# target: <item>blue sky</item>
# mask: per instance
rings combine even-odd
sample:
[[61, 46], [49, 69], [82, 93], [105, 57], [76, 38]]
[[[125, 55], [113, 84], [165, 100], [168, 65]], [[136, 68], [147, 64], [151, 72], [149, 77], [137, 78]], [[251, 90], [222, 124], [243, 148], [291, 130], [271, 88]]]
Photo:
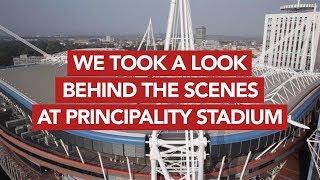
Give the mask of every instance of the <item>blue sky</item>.
[[[145, 30], [149, 17], [153, 17], [154, 30], [158, 33], [164, 33], [166, 28], [166, 24], [169, 7], [169, 0], [0, 0], [0, 24], [22, 35], [55, 35], [59, 34], [68, 35], [98, 35], [131, 34], [141, 33]], [[190, 0], [191, 4], [193, 24], [195, 26], [203, 25], [207, 27], [208, 34], [223, 35], [248, 36], [259, 36], [262, 34], [265, 13], [279, 13], [279, 5], [295, 3], [297, 0]], [[304, 2], [314, 2], [314, 0], [301, 0]]]

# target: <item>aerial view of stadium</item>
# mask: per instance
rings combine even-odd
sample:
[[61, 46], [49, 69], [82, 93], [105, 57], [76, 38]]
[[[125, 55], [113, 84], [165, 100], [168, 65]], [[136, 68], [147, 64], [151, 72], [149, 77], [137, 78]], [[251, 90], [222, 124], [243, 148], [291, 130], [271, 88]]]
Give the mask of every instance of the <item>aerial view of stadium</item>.
[[[0, 23], [0, 28], [6, 40], [0, 41], [0, 44], [13, 41], [27, 48], [38, 56], [28, 56], [23, 53], [14, 56], [12, 65], [0, 67], [0, 164], [3, 170], [3, 176], [14, 180], [35, 179], [134, 179], [138, 180], [143, 179], [241, 179], [319, 179], [320, 175], [320, 65], [320, 14], [317, 10], [317, 2], [289, 1], [280, 8], [280, 13], [275, 14], [271, 11], [265, 15], [263, 38], [258, 46], [259, 52], [253, 55], [253, 77], [264, 77], [264, 103], [269, 104], [286, 104], [288, 108], [288, 125], [286, 130], [279, 131], [271, 130], [200, 130], [172, 131], [156, 130], [150, 131], [124, 130], [74, 130], [56, 131], [44, 130], [36, 131], [32, 129], [32, 105], [37, 104], [50, 104], [55, 102], [55, 78], [67, 76], [67, 50], [83, 49], [88, 50], [124, 50], [129, 48], [117, 46], [91, 47], [91, 40], [76, 39], [80, 46], [52, 53], [31, 39], [22, 36]], [[162, 39], [155, 35], [151, 18], [144, 33], [134, 40], [139, 42], [129, 50], [210, 50], [222, 45], [215, 41], [206, 39], [206, 28], [202, 26], [194, 30], [192, 17], [193, 5], [202, 2], [187, 0], [166, 0], [167, 14], [163, 14], [167, 19], [165, 33]], [[102, 40], [109, 45], [116, 42], [110, 35]]]

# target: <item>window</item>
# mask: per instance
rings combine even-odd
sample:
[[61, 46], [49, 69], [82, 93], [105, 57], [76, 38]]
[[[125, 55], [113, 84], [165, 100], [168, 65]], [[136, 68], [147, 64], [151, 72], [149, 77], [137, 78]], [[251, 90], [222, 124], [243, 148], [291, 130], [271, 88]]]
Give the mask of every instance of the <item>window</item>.
[[221, 157], [220, 156], [220, 145], [212, 145], [211, 148], [211, 154], [214, 159], [217, 158]]
[[93, 150], [97, 151], [102, 152], [103, 150], [102, 142], [94, 140], [92, 141], [93, 143]]
[[84, 138], [83, 138], [79, 136], [75, 136], [75, 140], [77, 145], [80, 147], [84, 147]]
[[241, 155], [243, 155], [248, 154], [248, 153], [250, 150], [251, 149], [250, 146], [251, 143], [249, 139], [248, 141], [244, 141], [242, 142], [241, 151]]
[[113, 150], [112, 145], [111, 143], [104, 142], [102, 143], [103, 149], [102, 151], [105, 153], [109, 154], [113, 154]]
[[227, 156], [231, 155], [230, 154], [230, 152], [231, 144], [222, 144], [224, 145], [220, 145], [220, 157]]
[[87, 138], [84, 138], [84, 148], [90, 149], [94, 149], [93, 148], [92, 140]]
[[260, 140], [260, 144], [259, 149], [265, 149], [263, 148], [267, 147], [267, 137], [265, 136], [263, 137], [261, 137]]
[[269, 146], [273, 144], [274, 142], [274, 134], [270, 135], [269, 135], [267, 139], [267, 146]]
[[241, 152], [242, 148], [241, 147], [241, 143], [239, 142], [237, 143], [232, 143], [231, 147], [232, 145], [231, 152], [231, 157], [235, 157], [239, 155]]
[[123, 153], [124, 149], [123, 148], [123, 144], [114, 144], [113, 142], [112, 147], [113, 151], [115, 155], [118, 155], [123, 156], [123, 155], [124, 151]]
[[257, 150], [259, 147], [259, 138], [251, 140], [250, 145], [250, 150], [253, 151]]

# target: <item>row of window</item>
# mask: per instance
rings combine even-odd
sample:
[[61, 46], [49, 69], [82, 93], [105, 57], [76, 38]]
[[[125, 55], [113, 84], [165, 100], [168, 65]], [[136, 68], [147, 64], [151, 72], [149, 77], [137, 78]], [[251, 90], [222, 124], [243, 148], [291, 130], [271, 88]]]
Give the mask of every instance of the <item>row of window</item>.
[[[266, 54], [264, 62], [271, 65], [281, 67], [290, 67], [296, 69], [306, 70], [310, 70], [311, 66], [311, 59], [310, 55], [311, 51], [311, 37], [314, 28], [312, 20], [313, 22], [314, 15], [306, 14], [302, 15], [290, 15], [284, 14], [277, 17], [267, 17], [266, 22], [266, 30], [264, 45], [263, 45], [266, 52], [270, 47], [274, 47], [273, 52]], [[292, 35], [287, 39], [279, 44], [279, 42], [285, 37], [283, 37], [293, 32], [291, 31], [295, 31], [295, 35]], [[301, 56], [302, 52], [306, 54], [306, 58]], [[305, 59], [305, 65], [301, 61]], [[294, 29], [301, 26], [303, 26], [296, 30]], [[308, 38], [306, 43], [303, 41]], [[308, 35], [310, 37], [304, 37]], [[309, 32], [306, 30], [309, 29]], [[272, 27], [274, 30], [272, 31]]]
[[213, 159], [217, 159], [219, 160], [224, 156], [235, 158], [236, 157], [242, 156], [246, 156], [249, 152], [249, 151], [256, 152], [262, 151], [264, 150], [271, 145], [275, 143], [279, 142], [284, 138], [288, 136], [293, 133], [296, 129], [296, 128], [289, 127], [286, 131], [277, 132], [277, 133], [255, 139], [230, 144], [214, 145], [211, 146], [211, 156]]
[[101, 152], [108, 154], [112, 154], [121, 156], [136, 157], [145, 157], [145, 147], [144, 145], [140, 146], [135, 145], [123, 144], [111, 143], [98, 141], [78, 136], [62, 131], [56, 131], [52, 133], [56, 136], [56, 137], [61, 139], [68, 145], [78, 146], [78, 147]]
[[[241, 142], [231, 143], [233, 144], [227, 144], [211, 145], [211, 158], [216, 161], [220, 161], [223, 157], [223, 156], [235, 158], [235, 157], [246, 156], [250, 152], [248, 151], [255, 152], [261, 152], [273, 144], [279, 142], [285, 138], [288, 140], [293, 137], [300, 136], [303, 130], [295, 126], [289, 126], [286, 130], [277, 132], [273, 134], [266, 136]], [[309, 111], [305, 113], [304, 117], [300, 122], [305, 125], [309, 125], [313, 120], [317, 119], [318, 115], [314, 116], [314, 111]], [[220, 140], [221, 141], [224, 139]]]
[[[308, 45], [307, 49], [306, 49], [305, 49], [303, 41], [299, 42], [299, 39], [304, 39], [303, 35], [302, 38], [297, 37], [297, 38], [290, 41], [289, 40], [282, 42], [281, 46], [277, 46], [273, 51], [272, 59], [268, 59], [269, 57], [266, 60], [266, 62], [270, 61], [272, 62], [268, 64], [272, 64], [274, 66], [287, 67], [291, 67], [295, 69], [299, 69], [303, 68], [301, 65], [302, 56], [297, 55], [302, 53], [306, 50], [306, 65], [304, 68], [305, 70], [309, 70], [310, 68], [310, 58], [309, 56], [311, 52], [311, 41], [309, 37]], [[265, 49], [267, 50], [270, 48], [270, 35], [266, 35], [269, 37], [265, 42]], [[273, 42], [273, 46], [277, 44], [277, 42]], [[280, 54], [281, 51], [281, 56]]]

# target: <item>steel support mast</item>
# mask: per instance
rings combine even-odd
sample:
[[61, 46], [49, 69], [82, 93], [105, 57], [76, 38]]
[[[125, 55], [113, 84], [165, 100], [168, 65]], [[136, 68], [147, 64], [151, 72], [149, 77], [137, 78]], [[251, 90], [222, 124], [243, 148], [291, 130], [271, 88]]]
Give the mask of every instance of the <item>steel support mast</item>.
[[318, 123], [317, 128], [313, 133], [307, 140], [308, 146], [311, 154], [311, 158], [310, 163], [308, 175], [307, 179], [310, 180], [312, 179], [313, 175], [313, 170], [316, 169], [319, 179], [320, 177], [320, 111], [317, 112], [319, 112], [318, 117]]
[[145, 50], [150, 50], [150, 49], [154, 50], [158, 50], [157, 49], [155, 41], [153, 29], [152, 24], [152, 19], [150, 18], [148, 26], [146, 31], [144, 35], [138, 48], [138, 50], [141, 50], [142, 47], [145, 42]]
[[[163, 138], [162, 133], [173, 133], [171, 132], [153, 131], [149, 139], [151, 167], [151, 179], [156, 180], [158, 173], [162, 174], [166, 180], [179, 177], [181, 179], [203, 180], [204, 168], [204, 162], [206, 155], [205, 147], [209, 143], [202, 130], [196, 131], [190, 131], [187, 130], [179, 132], [184, 138], [172, 140]], [[164, 50], [194, 50], [194, 42], [191, 17], [190, 5], [189, 0], [171, 0], [170, 10], [168, 20]]]
[[177, 50], [175, 49], [184, 50], [194, 50], [194, 42], [192, 26], [191, 13], [190, 5], [189, 0], [171, 0], [170, 10], [168, 18], [168, 22], [167, 27], [165, 43], [164, 49], [167, 50]]

